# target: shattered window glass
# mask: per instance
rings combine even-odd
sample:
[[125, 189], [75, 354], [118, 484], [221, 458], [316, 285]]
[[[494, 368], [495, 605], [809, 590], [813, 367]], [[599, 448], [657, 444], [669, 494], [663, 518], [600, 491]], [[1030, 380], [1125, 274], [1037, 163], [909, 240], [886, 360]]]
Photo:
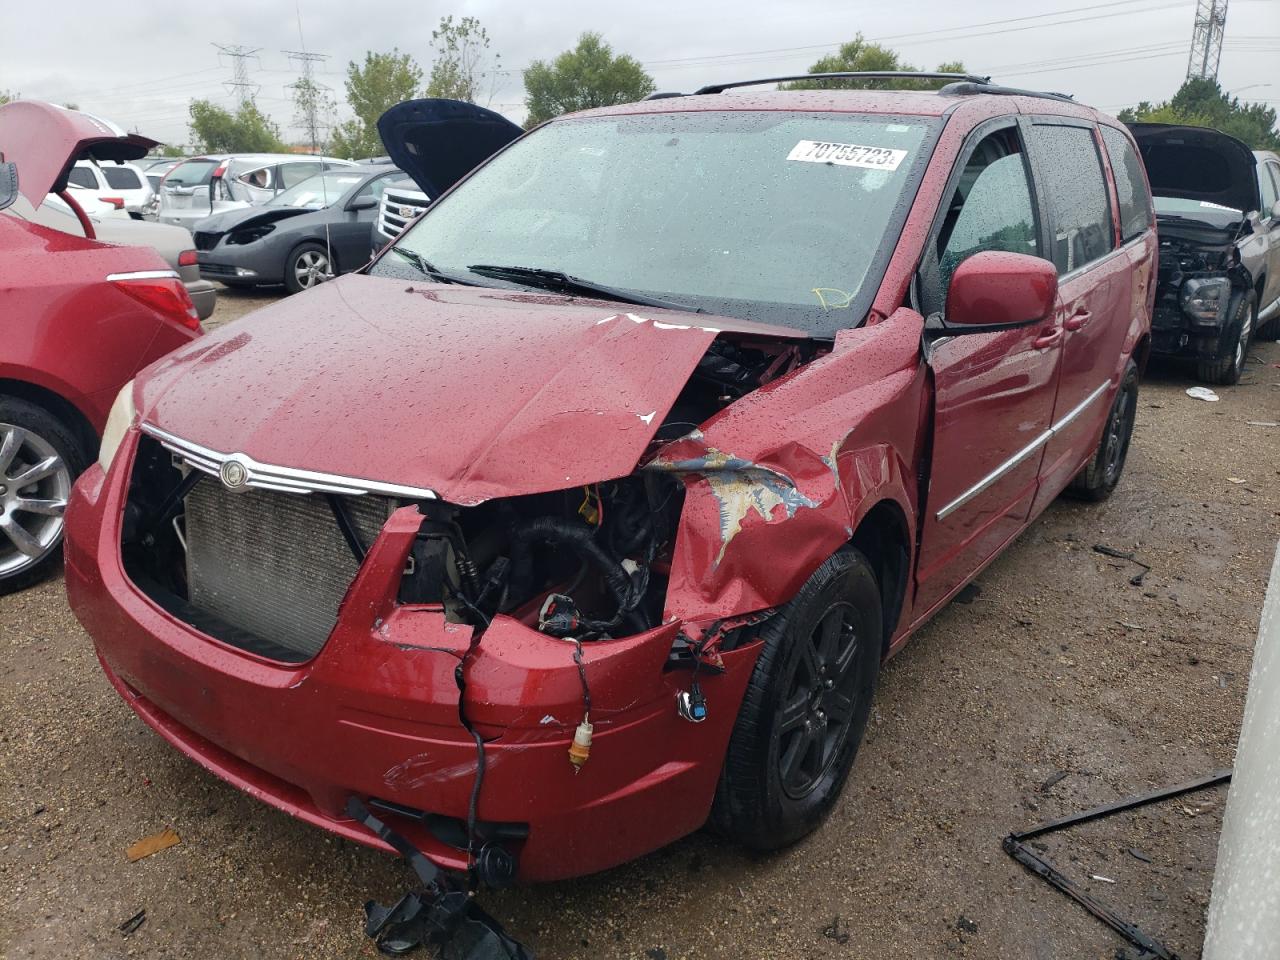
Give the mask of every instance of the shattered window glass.
[[938, 241], [941, 288], [945, 290], [956, 267], [967, 258], [981, 251], [993, 250], [1038, 255], [1036, 220], [1024, 156], [1016, 134], [1011, 128], [988, 136], [975, 147], [948, 206]]
[[[890, 224], [902, 221], [914, 191], [913, 173], [935, 120], [827, 113], [701, 111], [555, 121], [504, 151], [434, 208], [398, 242], [440, 270], [463, 275], [471, 265], [500, 265], [556, 271], [613, 288], [722, 314], [826, 332], [858, 324], [861, 292], [873, 293], [896, 236], [886, 236]], [[383, 258], [372, 273], [406, 270], [403, 258]]]
[[1127, 137], [1115, 128], [1101, 126], [1101, 131], [1111, 162], [1118, 198], [1122, 241], [1127, 241], [1142, 233], [1151, 223], [1151, 205], [1141, 163]]
[[1105, 255], [1115, 247], [1108, 195], [1096, 144], [1091, 129], [1077, 126], [1042, 124], [1032, 126], [1031, 143], [1033, 151], [1038, 152], [1053, 223], [1053, 243], [1052, 258], [1062, 275], [1076, 270]]

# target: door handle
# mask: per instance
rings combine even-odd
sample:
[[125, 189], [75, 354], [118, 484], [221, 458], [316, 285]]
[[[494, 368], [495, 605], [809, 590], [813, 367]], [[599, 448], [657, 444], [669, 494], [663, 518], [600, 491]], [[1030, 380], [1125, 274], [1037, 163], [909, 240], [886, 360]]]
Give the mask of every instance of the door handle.
[[1063, 337], [1063, 329], [1057, 326], [1043, 329], [1041, 333], [1033, 342], [1034, 349], [1045, 349], [1056, 345]]
[[1091, 318], [1091, 313], [1086, 309], [1080, 309], [1075, 313], [1064, 321], [1064, 328], [1068, 331], [1076, 331], [1082, 328], [1088, 324]]

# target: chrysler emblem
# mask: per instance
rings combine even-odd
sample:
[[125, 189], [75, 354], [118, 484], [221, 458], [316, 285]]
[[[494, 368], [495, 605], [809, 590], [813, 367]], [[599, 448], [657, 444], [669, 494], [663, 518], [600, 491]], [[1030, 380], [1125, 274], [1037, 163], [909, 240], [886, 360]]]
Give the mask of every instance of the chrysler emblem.
[[219, 478], [226, 488], [233, 491], [244, 490], [249, 478], [248, 470], [245, 464], [239, 460], [232, 458], [222, 464], [219, 470]]

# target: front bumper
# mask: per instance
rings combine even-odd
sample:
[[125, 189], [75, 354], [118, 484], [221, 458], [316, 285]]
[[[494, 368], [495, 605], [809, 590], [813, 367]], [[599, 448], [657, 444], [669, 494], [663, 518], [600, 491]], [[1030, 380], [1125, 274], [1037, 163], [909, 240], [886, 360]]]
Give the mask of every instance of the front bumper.
[[284, 282], [286, 251], [275, 251], [271, 245], [263, 241], [240, 245], [229, 245], [223, 236], [212, 250], [198, 250], [197, 259], [201, 276], [207, 280], [236, 283], [279, 284]]
[[[446, 622], [437, 609], [396, 605], [391, 599], [419, 521], [405, 509], [389, 519], [344, 599], [337, 625], [320, 654], [301, 666], [268, 661], [210, 638], [165, 612], [128, 580], [119, 555], [120, 520], [137, 435], [121, 447], [109, 477], [94, 465], [77, 483], [66, 518], [66, 581], [72, 607], [91, 636], [110, 682], [141, 718], [184, 754], [237, 787], [298, 818], [373, 847], [388, 848], [342, 812], [351, 793], [454, 819], [465, 819], [476, 768], [476, 748], [459, 721], [454, 669], [472, 629]], [[487, 768], [477, 810], [481, 821], [527, 825], [527, 839], [514, 843], [522, 881], [545, 881], [596, 872], [646, 853], [695, 830], [706, 821], [732, 726], [757, 653], [754, 646], [725, 654], [725, 673], [701, 678], [711, 710], [708, 721], [692, 725], [676, 715], [675, 693], [688, 687], [688, 672], [663, 670], [678, 621], [630, 638], [587, 644], [584, 651], [593, 704], [594, 739], [588, 763], [576, 776], [566, 751], [582, 712], [582, 690], [569, 643], [547, 637], [508, 617], [496, 617], [468, 670], [468, 715], [487, 741]], [[463, 867], [466, 855], [414, 819], [387, 817], [434, 861], [447, 868]]]

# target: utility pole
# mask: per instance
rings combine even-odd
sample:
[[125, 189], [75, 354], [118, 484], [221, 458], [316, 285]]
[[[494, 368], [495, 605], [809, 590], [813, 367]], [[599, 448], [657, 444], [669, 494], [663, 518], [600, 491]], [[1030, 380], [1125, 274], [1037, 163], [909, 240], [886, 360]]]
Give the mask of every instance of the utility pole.
[[330, 126], [320, 116], [320, 110], [329, 88], [314, 81], [314, 64], [328, 60], [328, 55], [302, 51], [287, 51], [281, 51], [298, 64], [302, 76], [296, 81], [286, 86], [291, 91], [297, 108], [294, 123], [305, 131], [313, 153], [319, 152], [319, 145], [322, 139], [320, 132]]
[[1187, 70], [1187, 79], [1197, 78], [1217, 80], [1227, 13], [1228, 0], [1198, 0]]
[[223, 44], [213, 43], [221, 55], [225, 55], [232, 59], [233, 78], [223, 84], [236, 96], [240, 106], [251, 104], [260, 87], [250, 82], [248, 72], [248, 60], [255, 57], [261, 48], [252, 48], [239, 44]]

